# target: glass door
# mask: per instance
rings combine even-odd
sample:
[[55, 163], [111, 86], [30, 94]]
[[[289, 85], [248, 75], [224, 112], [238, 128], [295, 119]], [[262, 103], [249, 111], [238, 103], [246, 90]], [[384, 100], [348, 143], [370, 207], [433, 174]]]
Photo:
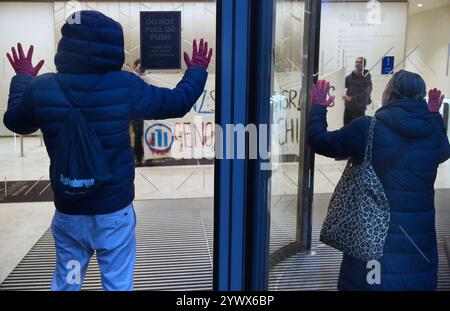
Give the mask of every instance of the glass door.
[[286, 0], [276, 0], [275, 5], [275, 34], [273, 46], [273, 85], [271, 101], [271, 120], [277, 130], [272, 141], [272, 152], [271, 200], [270, 211], [271, 215], [270, 228], [270, 254], [269, 267], [273, 266], [283, 259], [301, 250], [306, 250], [310, 247], [311, 199], [313, 173], [311, 169], [313, 165], [313, 158], [306, 142], [306, 126], [309, 112], [308, 95], [313, 82], [316, 59], [314, 51], [316, 45], [318, 29], [315, 25], [320, 8], [315, 1]]
[[[313, 31], [317, 31], [317, 4], [321, 1], [279, 0], [243, 1], [245, 0], [218, 1], [218, 49], [221, 61], [217, 64], [216, 98], [217, 106], [221, 108], [216, 111], [216, 124], [224, 130], [216, 136], [215, 187], [214, 290], [264, 290], [271, 287], [268, 283], [270, 269], [285, 258], [309, 247], [311, 218], [312, 155], [305, 141], [308, 110], [308, 95], [311, 88], [316, 66], [314, 49], [318, 38]], [[239, 141], [245, 141], [245, 151], [239, 156]], [[218, 153], [227, 155], [222, 158], [217, 158]], [[223, 137], [222, 142], [216, 137]]]
[[303, 61], [302, 55], [304, 26], [304, 10], [305, 2], [296, 0], [288, 1], [275, 0], [275, 21], [274, 25], [275, 31], [273, 47], [273, 71], [272, 75], [273, 85], [270, 107], [271, 121], [277, 133], [272, 140], [272, 175], [270, 180], [271, 194], [271, 200], [270, 211], [271, 215], [270, 228], [270, 255], [276, 254], [297, 240], [297, 211], [300, 146], [300, 98], [303, 75], [302, 71]]

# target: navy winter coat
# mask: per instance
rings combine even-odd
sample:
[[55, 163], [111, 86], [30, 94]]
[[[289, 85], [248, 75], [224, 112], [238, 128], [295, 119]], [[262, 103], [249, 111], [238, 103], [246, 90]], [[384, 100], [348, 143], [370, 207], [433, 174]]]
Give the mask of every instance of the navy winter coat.
[[[411, 143], [405, 154], [389, 172], [380, 178], [390, 205], [390, 226], [384, 249], [384, 254], [379, 260], [381, 271], [381, 284], [368, 285], [367, 276], [373, 267], [367, 267], [367, 263], [345, 255], [342, 262], [338, 285], [338, 290], [435, 290], [437, 286], [438, 255], [435, 225], [434, 186], [438, 165], [450, 158], [450, 145], [444, 130], [443, 118], [437, 113], [429, 113], [426, 101], [405, 99], [393, 102], [379, 109], [375, 115], [377, 119], [374, 134], [373, 157], [372, 162], [378, 177], [398, 151], [409, 139]], [[360, 117], [338, 131], [327, 132], [326, 108], [319, 106], [312, 107], [309, 128], [309, 144], [316, 153], [329, 157], [340, 157], [349, 156], [358, 164], [362, 162], [367, 139], [370, 117]]]
[[145, 83], [133, 73], [121, 70], [124, 60], [124, 40], [121, 26], [113, 20], [96, 11], [82, 11], [80, 24], [65, 24], [62, 29], [62, 38], [59, 43], [55, 61], [58, 73], [43, 74], [34, 78], [30, 75], [16, 75], [11, 82], [8, 109], [4, 116], [4, 124], [12, 131], [21, 134], [30, 134], [41, 128], [47, 150], [51, 162], [55, 151], [55, 142], [69, 112], [69, 102], [57, 83], [55, 75], [59, 75], [63, 83], [79, 103], [83, 105], [82, 112], [96, 132], [103, 146], [105, 154], [113, 176], [111, 181], [87, 199], [69, 203], [55, 196], [55, 206], [61, 213], [82, 215], [112, 213], [127, 206], [134, 198], [134, 165], [129, 133], [129, 121], [136, 119], [158, 119], [182, 117], [188, 112], [203, 92], [207, 77], [207, 71], [200, 67], [190, 67], [175, 89], [159, 88]]

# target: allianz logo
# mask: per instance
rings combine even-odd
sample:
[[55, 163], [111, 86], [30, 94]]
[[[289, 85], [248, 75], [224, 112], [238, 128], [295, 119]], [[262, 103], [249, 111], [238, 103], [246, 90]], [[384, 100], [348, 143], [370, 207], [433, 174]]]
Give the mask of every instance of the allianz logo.
[[145, 141], [150, 150], [157, 152], [164, 152], [169, 150], [172, 146], [174, 139], [173, 133], [171, 128], [165, 124], [161, 123], [156, 123], [151, 126], [146, 130], [145, 135]]

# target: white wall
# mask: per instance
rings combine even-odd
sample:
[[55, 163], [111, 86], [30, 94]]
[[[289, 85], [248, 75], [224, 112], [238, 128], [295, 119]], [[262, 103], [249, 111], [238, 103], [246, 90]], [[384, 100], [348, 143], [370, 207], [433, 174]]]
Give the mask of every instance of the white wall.
[[[16, 46], [17, 42], [21, 42], [26, 50], [30, 44], [34, 44], [34, 65], [41, 59], [45, 59], [45, 64], [39, 73], [44, 73], [50, 71], [54, 71], [54, 55], [55, 51], [54, 32], [54, 24], [53, 3], [34, 3], [0, 2], [0, 30], [1, 34], [0, 39], [1, 73], [0, 84], [0, 115], [2, 120], [7, 103], [10, 81], [14, 74], [14, 72], [6, 56], [6, 52], [10, 50], [12, 46]], [[0, 136], [12, 134], [4, 126], [1, 119], [0, 126]]]
[[[54, 2], [54, 14], [55, 26], [54, 30], [55, 38], [57, 44], [61, 37], [60, 29], [65, 22], [66, 17], [71, 12], [75, 10], [97, 10], [117, 21], [122, 25], [124, 33], [125, 62], [124, 69], [130, 69], [136, 58], [140, 57], [140, 11], [181, 11], [182, 45], [182, 51], [190, 51], [192, 48], [192, 42], [194, 38], [202, 37], [208, 40], [210, 48], [215, 46], [216, 20], [216, 7], [215, 0], [209, 0], [205, 1], [193, 2], [188, 1], [184, 2], [176, 1], [144, 1], [140, 2], [112, 1], [105, 2], [101, 1], [83, 1], [72, 6], [65, 1], [58, 1]], [[210, 73], [214, 73], [215, 55], [215, 50], [213, 56], [209, 70]], [[181, 65], [184, 67], [184, 60]]]
[[[348, 75], [354, 68], [354, 60], [361, 55], [367, 59], [367, 69], [371, 69], [373, 86], [372, 99], [375, 103], [369, 107], [368, 113], [373, 114], [378, 107], [384, 88], [390, 77], [389, 75], [381, 75], [381, 58], [386, 54], [395, 57], [396, 64], [400, 64], [399, 69], [403, 67], [400, 63], [404, 56], [408, 7], [408, 3], [378, 3], [374, 8], [366, 2], [346, 3], [323, 3], [321, 20], [320, 59], [319, 69], [322, 75], [338, 70], [343, 66]], [[342, 99], [337, 98], [336, 103], [343, 104]]]
[[419, 46], [406, 62], [406, 69], [420, 74], [426, 82], [428, 88], [435, 87], [441, 89], [450, 99], [450, 67], [447, 73], [447, 64], [450, 60], [450, 5], [448, 6], [439, 8], [411, 16], [408, 21], [407, 36], [407, 50], [411, 50]]

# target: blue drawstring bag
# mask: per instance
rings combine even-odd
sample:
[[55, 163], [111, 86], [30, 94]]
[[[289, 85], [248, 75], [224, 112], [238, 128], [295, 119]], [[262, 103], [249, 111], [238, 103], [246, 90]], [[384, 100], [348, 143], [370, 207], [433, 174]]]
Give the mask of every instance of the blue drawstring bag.
[[57, 197], [67, 200], [77, 200], [86, 198], [99, 189], [104, 183], [109, 181], [111, 177], [111, 173], [99, 138], [82, 113], [82, 107], [66, 89], [57, 74], [57, 80], [61, 89], [68, 99], [70, 104], [70, 111], [68, 116], [62, 129], [58, 135], [54, 151], [51, 168], [51, 179], [52, 189]]

